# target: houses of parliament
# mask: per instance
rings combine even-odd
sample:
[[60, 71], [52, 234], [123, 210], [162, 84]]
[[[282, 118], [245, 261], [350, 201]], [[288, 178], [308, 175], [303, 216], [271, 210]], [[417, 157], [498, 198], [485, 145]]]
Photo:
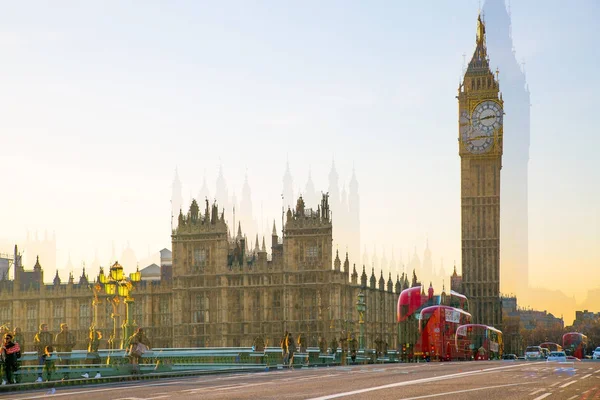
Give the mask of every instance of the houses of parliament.
[[[407, 276], [375, 276], [374, 268], [368, 271], [351, 263], [349, 253], [341, 254], [333, 249], [333, 222], [328, 193], [324, 194], [318, 204], [309, 207], [300, 195], [294, 207], [287, 208], [281, 237], [274, 222], [268, 253], [266, 239], [249, 244], [238, 223], [237, 230], [229, 229], [222, 209], [215, 203], [192, 201], [187, 212], [180, 211], [176, 226], [172, 231], [172, 251], [161, 250], [160, 280], [143, 280], [134, 287], [133, 318], [136, 325], [146, 327], [154, 347], [250, 346], [259, 335], [269, 345], [277, 346], [285, 331], [304, 335], [309, 346], [316, 346], [320, 337], [328, 341], [358, 334], [357, 297], [360, 291], [364, 292], [367, 309], [364, 319], [365, 345], [374, 347], [377, 340], [385, 341], [391, 346], [397, 346], [395, 316], [397, 295], [410, 284]], [[64, 283], [57, 273], [52, 284], [45, 284], [41, 259], [29, 271], [24, 268], [16, 245], [11, 274], [13, 278], [0, 280], [0, 322], [21, 327], [25, 334], [25, 346], [32, 341], [40, 323], [48, 323], [51, 331], [57, 332], [61, 322], [67, 322], [77, 339], [77, 348], [86, 348], [89, 329], [95, 316], [95, 329], [102, 331], [105, 340], [114, 332], [116, 341], [120, 340], [120, 326], [125, 319], [125, 305], [105, 293], [103, 288], [93, 284], [100, 279], [89, 279], [84, 271], [76, 280], [72, 273]], [[98, 298], [94, 303], [94, 287]]]

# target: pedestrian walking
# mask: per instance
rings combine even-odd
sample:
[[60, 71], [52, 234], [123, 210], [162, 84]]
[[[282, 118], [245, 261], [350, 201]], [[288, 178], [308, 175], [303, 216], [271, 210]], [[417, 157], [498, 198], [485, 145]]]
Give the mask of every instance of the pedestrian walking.
[[288, 333], [288, 335], [286, 341], [287, 357], [288, 355], [289, 365], [288, 363], [289, 368], [293, 369], [294, 355], [294, 354], [296, 350], [296, 346], [294, 338], [292, 333]]
[[[52, 379], [52, 375], [56, 369], [55, 362], [55, 358], [53, 355], [54, 349], [52, 345], [47, 345], [44, 350], [44, 353], [41, 358], [43, 365], [43, 372], [47, 381], [50, 381]], [[36, 382], [42, 382], [41, 377], [40, 376]]]
[[[48, 346], [52, 347], [53, 343], [53, 338], [52, 334], [48, 330], [48, 325], [44, 323], [40, 324], [38, 333], [34, 336], [34, 347], [38, 355], [38, 365], [43, 366], [46, 358], [45, 353]], [[36, 382], [42, 382], [42, 373], [40, 373], [37, 378]]]
[[132, 374], [139, 374], [140, 372], [139, 363], [143, 355], [146, 351], [150, 349], [150, 343], [142, 328], [138, 328], [136, 332], [129, 338], [129, 344], [128, 351], [130, 359], [132, 366]]
[[18, 360], [21, 356], [20, 348], [18, 343], [14, 343], [12, 334], [8, 333], [4, 335], [4, 342], [1, 348], [1, 356], [4, 366], [4, 374], [2, 385], [16, 383], [14, 379], [14, 374], [17, 370], [18, 365], [17, 364]]
[[[56, 350], [59, 354], [59, 356], [63, 365], [70, 365], [70, 359], [72, 350], [76, 343], [75, 336], [71, 333], [69, 331], [68, 325], [65, 323], [60, 323], [60, 332], [56, 336], [54, 342]], [[66, 371], [63, 376], [63, 379], [67, 379], [70, 377]]]

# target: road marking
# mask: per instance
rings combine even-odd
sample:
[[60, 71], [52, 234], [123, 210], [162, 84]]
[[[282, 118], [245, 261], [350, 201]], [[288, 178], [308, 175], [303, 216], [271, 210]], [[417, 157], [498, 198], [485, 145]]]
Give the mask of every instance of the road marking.
[[572, 400], [578, 397], [580, 395], [575, 395], [573, 396], [566, 400]]
[[531, 393], [530, 394], [530, 395], [534, 395], [541, 392], [547, 390], [544, 388], [540, 388], [542, 389], [539, 389]]
[[[512, 365], [508, 366], [505, 366], [472, 371], [443, 375], [438, 377], [424, 378], [410, 381], [406, 381], [390, 384], [367, 388], [357, 390], [348, 392], [337, 393], [329, 395], [313, 398], [310, 400], [325, 400], [369, 392], [379, 390], [424, 383], [433, 382], [455, 378], [481, 374], [518, 367], [522, 365]], [[514, 384], [508, 385], [513, 386]]]
[[592, 375], [593, 374], [588, 374], [584, 376], [580, 378], [579, 379], [581, 380], [586, 378]]
[[550, 385], [550, 387], [553, 387], [561, 383], [561, 381], [557, 381], [559, 382], [555, 382], [554, 384]]
[[[116, 388], [113, 386], [106, 388], [101, 388], [97, 389], [91, 388], [87, 388], [86, 390], [73, 392], [74, 391], [69, 391], [61, 392], [57, 391], [57, 392], [51, 396], [53, 397], [74, 396], [80, 394], [88, 394], [92, 393], [101, 392], [132, 389], [143, 388], [158, 386], [176, 385], [178, 384], [187, 383], [187, 381], [178, 380], [180, 381], [174, 381], [151, 384], [151, 383], [140, 384], [140, 385], [127, 386]], [[44, 399], [48, 397], [46, 393], [34, 396], [26, 397], [15, 398], [12, 400], [23, 400]]]
[[553, 393], [545, 393], [545, 394], [538, 397], [532, 400], [540, 400], [545, 398], [551, 395]]
[[471, 392], [491, 389], [503, 387], [516, 386], [521, 385], [519, 384], [508, 384], [506, 385], [502, 385], [486, 387], [470, 389], [468, 389], [457, 391], [447, 392], [435, 394], [419, 396], [416, 397], [404, 398], [401, 400], [415, 400], [436, 397], [445, 396], [453, 394], [457, 394]]
[[576, 382], [575, 380], [568, 382], [558, 387], [563, 388], [564, 388]]
[[191, 392], [195, 392], [202, 391], [207, 390], [205, 391], [213, 390], [217, 390], [223, 388], [234, 386], [238, 386], [240, 384], [237, 384], [233, 383], [235, 384], [230, 384], [215, 386], [208, 386], [210, 387], [191, 389], [181, 390], [178, 392], [184, 392], [182, 393]]

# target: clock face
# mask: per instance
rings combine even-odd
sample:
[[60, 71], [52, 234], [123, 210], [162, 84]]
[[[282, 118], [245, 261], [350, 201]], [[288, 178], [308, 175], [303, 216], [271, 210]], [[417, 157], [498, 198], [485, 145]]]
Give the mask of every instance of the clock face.
[[473, 125], [475, 129], [484, 133], [493, 134], [493, 132], [501, 127], [502, 123], [503, 111], [500, 105], [494, 101], [487, 100], [478, 104], [473, 111], [471, 118]]
[[494, 101], [487, 100], [478, 104], [475, 108], [470, 118], [470, 130], [461, 136], [468, 151], [475, 154], [479, 154], [484, 153], [490, 149], [494, 141], [494, 132], [498, 130], [502, 125], [502, 120], [503, 112], [501, 106]]

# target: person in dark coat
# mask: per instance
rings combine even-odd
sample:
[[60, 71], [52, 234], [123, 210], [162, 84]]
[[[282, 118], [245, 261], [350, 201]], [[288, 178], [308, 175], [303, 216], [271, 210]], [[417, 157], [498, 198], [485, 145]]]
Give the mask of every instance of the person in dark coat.
[[[44, 365], [46, 357], [45, 352], [47, 346], [52, 347], [53, 343], [53, 338], [52, 334], [48, 330], [48, 325], [44, 323], [40, 324], [38, 333], [34, 336], [34, 347], [37, 352], [38, 356], [38, 365]], [[42, 374], [39, 374], [36, 382], [42, 382]]]
[[133, 367], [132, 372], [137, 375], [140, 372], [139, 367], [139, 362], [144, 352], [150, 349], [150, 342], [144, 332], [143, 328], [138, 328], [136, 332], [129, 338], [129, 345], [128, 349], [131, 362]]
[[4, 335], [4, 342], [1, 349], [1, 353], [4, 364], [5, 380], [8, 384], [16, 383], [13, 378], [16, 371], [17, 370], [18, 360], [21, 354], [19, 344], [13, 342], [13, 338], [12, 334], [8, 333]]

